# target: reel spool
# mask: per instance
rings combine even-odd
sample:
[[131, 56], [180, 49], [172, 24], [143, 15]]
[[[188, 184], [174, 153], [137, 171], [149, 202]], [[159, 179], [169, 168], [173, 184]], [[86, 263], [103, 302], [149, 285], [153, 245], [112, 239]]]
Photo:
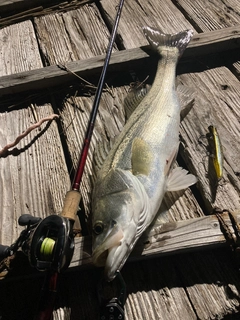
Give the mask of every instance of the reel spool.
[[30, 263], [35, 268], [40, 271], [45, 271], [50, 269], [59, 272], [69, 266], [73, 254], [74, 248], [74, 240], [72, 230], [72, 225], [69, 219], [56, 215], [51, 215], [41, 221], [34, 231], [30, 240], [29, 245], [28, 255]]

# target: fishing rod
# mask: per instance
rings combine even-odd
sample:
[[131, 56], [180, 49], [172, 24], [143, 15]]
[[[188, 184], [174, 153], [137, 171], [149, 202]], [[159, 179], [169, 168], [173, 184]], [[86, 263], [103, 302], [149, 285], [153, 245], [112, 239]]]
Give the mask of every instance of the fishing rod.
[[99, 80], [87, 129], [75, 177], [70, 191], [68, 191], [65, 197], [62, 211], [60, 215], [50, 215], [44, 219], [32, 217], [31, 215], [22, 215], [19, 219], [19, 225], [26, 226], [17, 241], [12, 246], [0, 246], [0, 260], [6, 259], [16, 253], [19, 248], [28, 256], [30, 264], [38, 270], [46, 272], [45, 280], [43, 286], [37, 313], [34, 320], [51, 320], [56, 298], [58, 275], [69, 266], [73, 255], [74, 247], [73, 225], [75, 221], [81, 197], [80, 192], [80, 185], [86, 161], [96, 119], [105, 78], [111, 55], [124, 2], [124, 0], [120, 0], [119, 4], [117, 7], [117, 12], [110, 38], [104, 63]]
[[105, 77], [109, 63], [114, 43], [119, 22], [123, 5], [125, 0], [120, 0], [118, 7], [117, 13], [111, 35], [104, 64], [97, 88], [90, 117], [90, 119], [86, 133], [84, 144], [80, 158], [78, 167], [72, 187], [73, 190], [79, 190], [84, 168], [85, 165], [91, 139], [96, 118], [100, 100], [103, 88]]
[[[118, 26], [124, 2], [124, 0], [120, 0], [119, 4], [117, 8], [117, 12], [114, 23], [110, 38], [104, 63], [97, 87], [90, 116], [81, 154], [79, 160], [78, 166], [72, 186], [71, 190], [67, 192], [64, 201], [63, 209], [61, 215], [62, 218], [71, 221], [71, 228], [73, 227], [78, 209], [81, 197], [80, 192], [80, 185], [87, 157], [95, 123], [105, 79], [106, 74], [116, 36]], [[39, 303], [44, 306], [42, 309], [40, 305], [39, 317], [38, 315], [35, 320], [51, 320], [50, 314], [53, 312], [55, 297], [54, 293], [57, 289], [57, 273], [61, 272], [58, 269], [57, 272], [53, 272], [49, 276], [49, 281], [45, 281], [45, 284], [42, 291], [43, 292], [43, 296]], [[46, 291], [50, 292], [51, 299], [48, 304], [44, 298]], [[46, 247], [51, 246], [51, 240], [50, 243], [46, 243]], [[68, 255], [72, 257], [73, 251]], [[46, 315], [44, 318], [44, 314]]]

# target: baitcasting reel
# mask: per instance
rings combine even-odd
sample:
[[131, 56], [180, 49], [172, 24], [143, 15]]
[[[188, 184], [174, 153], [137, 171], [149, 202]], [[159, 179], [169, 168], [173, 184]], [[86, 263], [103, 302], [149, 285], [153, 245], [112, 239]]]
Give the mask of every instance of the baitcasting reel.
[[26, 226], [26, 229], [21, 232], [20, 236], [15, 243], [8, 247], [6, 246], [0, 246], [0, 261], [5, 258], [12, 255], [21, 247], [23, 252], [27, 255], [31, 265], [40, 271], [52, 270], [58, 272], [67, 268], [70, 264], [74, 249], [74, 239], [72, 229], [72, 224], [70, 220], [64, 217], [56, 215], [51, 215], [44, 219], [33, 217], [30, 215], [22, 215], [18, 221], [19, 225]]
[[36, 228], [30, 238], [29, 248], [28, 253], [30, 264], [38, 270], [43, 271], [51, 269], [58, 272], [67, 268], [70, 264], [74, 249], [74, 241], [72, 229], [72, 225], [69, 219], [56, 215], [51, 215], [41, 221]]

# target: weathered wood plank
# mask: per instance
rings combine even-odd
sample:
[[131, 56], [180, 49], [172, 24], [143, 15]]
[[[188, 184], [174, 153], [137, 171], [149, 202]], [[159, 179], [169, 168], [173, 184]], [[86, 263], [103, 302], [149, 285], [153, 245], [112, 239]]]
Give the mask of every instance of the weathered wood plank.
[[[222, 318], [228, 313], [232, 315], [233, 319], [239, 305], [238, 300], [239, 274], [237, 268], [232, 268], [233, 258], [229, 250], [208, 251], [172, 256], [161, 257], [150, 260], [127, 263], [121, 271], [127, 285], [127, 300], [125, 306], [125, 319], [130, 320], [144, 319], [149, 320], [160, 320], [185, 319], [189, 320]], [[91, 269], [65, 273], [61, 275], [59, 294], [56, 305], [58, 309], [54, 311], [54, 319], [77, 319], [96, 320], [99, 315], [99, 308], [97, 290], [102, 275], [100, 271]], [[40, 293], [43, 279], [35, 277], [33, 286], [33, 278], [11, 282], [0, 281], [0, 291], [5, 293], [0, 300], [0, 308], [2, 316], [8, 319], [16, 319], [20, 316], [24, 319], [33, 319]], [[193, 310], [188, 296], [193, 300], [197, 310]], [[25, 292], [19, 295], [24, 286]], [[210, 296], [214, 296], [216, 301], [212, 300]], [[14, 304], [14, 308], [8, 307]], [[225, 298], [227, 291], [228, 299]]]
[[240, 16], [239, 18], [240, 9], [238, 1], [234, 0], [229, 0], [223, 1], [215, 0], [209, 1], [205, 0], [201, 1], [194, 1], [194, 3], [190, 0], [175, 0], [174, 2], [180, 6], [186, 12], [193, 22], [199, 32], [203, 32], [230, 27], [236, 25], [240, 24]]
[[[195, 102], [193, 108], [181, 123], [181, 135], [183, 143], [182, 154], [183, 158], [189, 163], [191, 169], [199, 178], [198, 186], [207, 210], [210, 214], [213, 206], [234, 210], [240, 208], [240, 202], [239, 198], [240, 190], [240, 185], [239, 174], [240, 170], [239, 161], [240, 149], [237, 142], [240, 137], [239, 123], [240, 113], [238, 102], [240, 87], [239, 82], [227, 68], [221, 67], [202, 71], [199, 73], [184, 74], [179, 77], [182, 83], [193, 88], [197, 88]], [[224, 168], [223, 179], [219, 182], [217, 187], [217, 182], [212, 163], [212, 159], [209, 154], [208, 141], [206, 137], [209, 125], [213, 125], [217, 127], [223, 147], [224, 163]]]
[[[239, 305], [238, 294], [238, 273], [233, 270], [233, 274], [228, 274], [230, 269], [237, 271], [237, 268], [233, 268], [230, 266], [234, 264], [234, 257], [229, 250], [229, 255], [225, 255], [224, 250], [222, 250], [208, 252], [204, 251], [188, 255], [186, 264], [185, 256], [179, 256], [178, 262], [177, 275], [185, 284], [186, 291], [194, 306], [197, 319], [224, 319], [227, 314], [235, 320], [239, 317], [238, 311]], [[233, 314], [237, 314], [236, 318]]]
[[[221, 230], [221, 227], [217, 218], [215, 215], [208, 216], [197, 218], [192, 218], [188, 220], [167, 223], [159, 227], [155, 227], [151, 230], [146, 232], [139, 240], [136, 245], [128, 260], [129, 262], [143, 259], [155, 256], [163, 256], [169, 254], [174, 254], [179, 253], [226, 246], [228, 245], [224, 236]], [[69, 267], [73, 268], [90, 264], [91, 266], [91, 237], [75, 238], [75, 249], [73, 258]], [[231, 231], [233, 235], [234, 233], [231, 222], [227, 213], [222, 213], [221, 216]], [[238, 215], [236, 220], [240, 221], [240, 215]]]
[[[54, 121], [50, 126], [45, 123], [40, 131], [36, 130], [32, 132], [18, 144], [8, 156], [4, 158], [0, 158], [0, 175], [1, 211], [0, 234], [0, 243], [9, 245], [17, 239], [21, 231], [21, 227], [17, 223], [19, 216], [24, 213], [28, 213], [37, 216], [45, 217], [54, 213], [60, 213], [63, 203], [63, 199], [70, 186], [70, 180], [63, 154], [61, 142], [59, 137], [57, 124]], [[36, 121], [35, 116], [40, 119], [54, 112], [49, 102], [30, 107], [26, 105], [23, 109], [0, 113], [0, 143], [1, 147], [15, 140], [16, 137]]]
[[0, 49], [0, 76], [3, 76], [11, 74], [25, 72], [31, 70], [40, 68], [43, 66], [41, 60], [40, 54], [38, 49], [38, 45], [32, 23], [29, 20], [22, 23], [17, 24], [6, 28], [0, 29], [0, 40], [1, 44]]
[[[57, 13], [40, 17], [34, 19], [34, 23], [42, 56], [46, 65], [58, 64], [59, 63], [66, 64], [67, 62], [86, 59], [95, 56], [100, 55], [105, 53], [108, 45], [109, 37], [109, 32], [95, 4], [84, 5], [78, 9], [59, 14]], [[115, 48], [113, 50], [114, 53]]]
[[[38, 216], [45, 217], [50, 214], [60, 212], [62, 206], [63, 198], [66, 192], [70, 187], [70, 181], [63, 152], [57, 124], [54, 122], [49, 125], [45, 124], [40, 131], [38, 130], [33, 131], [26, 137], [5, 157], [0, 157], [0, 190], [2, 206], [1, 211], [0, 234], [0, 243], [8, 245], [14, 242], [17, 238], [21, 230], [17, 223], [18, 217], [24, 213], [28, 213]], [[1, 53], [0, 74], [6, 74], [29, 70], [42, 67], [42, 64], [35, 35], [31, 21], [27, 21], [22, 23], [0, 30], [1, 48]], [[38, 102], [32, 101], [23, 102], [21, 109], [7, 109], [1, 108], [0, 119], [0, 144], [2, 149], [7, 144], [12, 142], [24, 131], [35, 122], [48, 115], [53, 113], [53, 109], [50, 103], [46, 100]]]
[[[44, 68], [28, 72], [23, 72], [9, 76], [1, 77], [0, 80], [0, 96], [22, 92], [28, 90], [36, 90], [59, 85], [75, 79], [75, 76], [62, 69], [57, 66], [50, 66]], [[227, 28], [221, 31], [217, 30], [212, 32], [200, 34], [195, 36], [186, 51], [184, 57], [193, 57], [210, 53], [219, 52], [240, 47], [239, 46], [240, 31], [239, 26], [231, 28]], [[117, 71], [132, 67], [132, 64], [143, 60], [149, 58], [148, 49], [150, 47], [142, 47], [113, 53], [110, 62], [109, 71]], [[72, 71], [83, 77], [94, 74], [98, 74], [102, 67], [105, 55], [98, 56], [79, 61], [67, 62], [66, 67]]]
[[[227, 27], [231, 26], [235, 26], [239, 25], [240, 21], [240, 12], [239, 1], [235, 0], [228, 0], [224, 1], [214, 0], [210, 2], [206, 0], [202, 1], [188, 1], [177, 0], [175, 1], [179, 8], [184, 11], [186, 15], [190, 17], [193, 24], [199, 32], [206, 32], [211, 30], [215, 30], [219, 29], [220, 31]], [[240, 61], [238, 61], [233, 63], [233, 69], [235, 73], [239, 76]]]
[[[158, 27], [165, 33], [174, 33], [186, 29], [193, 29], [193, 27], [187, 20], [179, 10], [177, 10], [172, 1], [148, 1], [140, 0], [136, 1], [126, 0], [119, 23], [118, 32], [121, 36], [122, 40], [122, 46], [127, 49], [138, 47], [140, 42], [143, 45], [149, 44], [141, 31], [142, 27], [148, 25]], [[100, 3], [106, 16], [110, 25], [112, 25], [116, 12], [116, 5], [119, 3], [115, 0], [111, 1], [107, 0], [101, 0]]]
[[67, 10], [77, 9], [77, 8], [85, 3], [91, 2], [94, 0], [76, 0], [68, 1], [54, 0], [50, 2], [47, 0], [37, 0], [33, 1], [25, 0], [15, 0], [11, 1], [5, 0], [0, 2], [0, 10], [1, 14], [0, 19], [0, 28], [14, 24], [28, 19], [32, 19], [37, 16], [41, 16], [49, 14], [57, 11], [59, 12], [63, 12]]

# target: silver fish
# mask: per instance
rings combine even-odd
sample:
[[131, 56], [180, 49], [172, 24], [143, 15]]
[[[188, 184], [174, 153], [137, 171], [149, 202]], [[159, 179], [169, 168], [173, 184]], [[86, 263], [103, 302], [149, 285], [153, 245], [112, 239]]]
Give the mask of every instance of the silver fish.
[[105, 266], [105, 276], [109, 281], [114, 279], [117, 270], [121, 269], [137, 241], [146, 228], [151, 224], [161, 204], [165, 192], [184, 189], [196, 182], [196, 177], [181, 168], [171, 169], [178, 151], [179, 141], [180, 108], [175, 89], [175, 72], [178, 59], [185, 49], [193, 35], [191, 30], [184, 31], [174, 35], [163, 34], [156, 29], [144, 26], [143, 31], [150, 44], [157, 50], [161, 57], [159, 61], [157, 71], [153, 85], [145, 97], [131, 114], [125, 126], [115, 142], [99, 170], [93, 192], [92, 202], [93, 252], [93, 263], [98, 266]]

